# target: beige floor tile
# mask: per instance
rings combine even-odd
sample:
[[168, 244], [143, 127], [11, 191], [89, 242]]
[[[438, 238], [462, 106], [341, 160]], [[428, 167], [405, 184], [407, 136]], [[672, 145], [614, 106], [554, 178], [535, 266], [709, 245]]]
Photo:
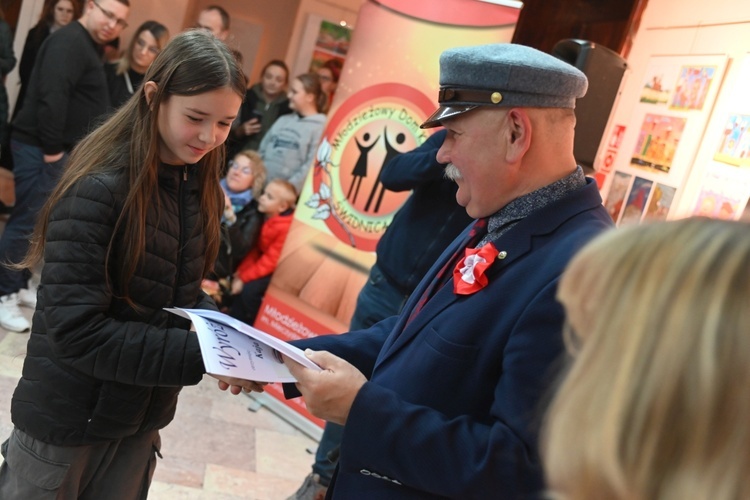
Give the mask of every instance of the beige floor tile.
[[260, 500], [283, 500], [296, 491], [301, 481], [292, 480], [272, 475], [256, 473], [213, 465], [208, 465], [207, 470], [204, 491], [214, 493], [218, 495], [228, 495], [232, 497]]
[[[174, 421], [162, 431], [162, 453], [164, 457], [158, 464], [149, 496], [149, 500], [283, 500], [297, 489], [310, 470], [314, 457], [305, 450], [316, 447], [316, 442], [264, 406], [254, 412], [247, 409], [251, 400], [244, 395], [235, 396], [218, 390], [215, 379], [207, 376], [198, 386], [185, 388], [181, 393]], [[10, 401], [22, 369], [29, 334], [17, 334], [0, 330], [0, 442], [5, 440], [12, 429], [10, 414]], [[30, 318], [31, 310], [21, 308]]]

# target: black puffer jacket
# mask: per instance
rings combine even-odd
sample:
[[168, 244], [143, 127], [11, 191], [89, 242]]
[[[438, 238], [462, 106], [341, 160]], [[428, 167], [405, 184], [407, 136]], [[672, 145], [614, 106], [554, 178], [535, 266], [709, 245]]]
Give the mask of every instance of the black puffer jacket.
[[[12, 399], [12, 420], [16, 427], [42, 441], [59, 445], [79, 445], [117, 439], [166, 426], [172, 420], [181, 386], [197, 384], [205, 373], [196, 334], [189, 331], [189, 323], [162, 309], [173, 306], [215, 309], [215, 304], [200, 289], [204, 260], [205, 243], [200, 230], [199, 187], [196, 167], [178, 167], [162, 165], [159, 177], [159, 201], [154, 200], [148, 215], [145, 257], [131, 282], [130, 293], [139, 310], [135, 310], [109, 292], [106, 285], [104, 264], [107, 247], [128, 188], [125, 173], [98, 174], [81, 180], [57, 205], [50, 217], [39, 296], [21, 379]], [[121, 257], [116, 250], [109, 268], [120, 266]]]

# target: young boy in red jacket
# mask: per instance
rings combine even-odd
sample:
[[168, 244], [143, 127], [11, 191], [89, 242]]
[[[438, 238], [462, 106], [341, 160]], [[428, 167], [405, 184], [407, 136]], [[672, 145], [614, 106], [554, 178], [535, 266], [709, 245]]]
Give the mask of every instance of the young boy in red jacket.
[[274, 179], [268, 183], [258, 201], [258, 211], [264, 214], [265, 218], [259, 237], [251, 250], [244, 258], [234, 274], [230, 292], [235, 296], [229, 312], [230, 315], [248, 324], [252, 325], [259, 310], [264, 295], [276, 267], [293, 218], [293, 212], [297, 196], [295, 187], [286, 180]]

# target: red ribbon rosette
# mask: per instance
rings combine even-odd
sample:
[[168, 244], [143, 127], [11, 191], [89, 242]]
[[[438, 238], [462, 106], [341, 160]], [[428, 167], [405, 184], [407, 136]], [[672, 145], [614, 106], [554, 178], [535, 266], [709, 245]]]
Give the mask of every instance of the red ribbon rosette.
[[454, 282], [454, 293], [461, 295], [469, 295], [481, 289], [487, 285], [488, 280], [484, 273], [488, 270], [499, 253], [493, 243], [488, 243], [480, 248], [465, 248], [465, 255], [457, 264], [453, 272]]

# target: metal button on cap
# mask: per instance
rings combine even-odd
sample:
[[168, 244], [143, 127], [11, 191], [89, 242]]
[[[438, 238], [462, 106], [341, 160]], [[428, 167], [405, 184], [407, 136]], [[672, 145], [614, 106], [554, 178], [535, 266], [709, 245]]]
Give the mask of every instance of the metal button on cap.
[[497, 104], [501, 102], [503, 98], [503, 97], [501, 93], [496, 91], [491, 94], [490, 99], [493, 104]]

